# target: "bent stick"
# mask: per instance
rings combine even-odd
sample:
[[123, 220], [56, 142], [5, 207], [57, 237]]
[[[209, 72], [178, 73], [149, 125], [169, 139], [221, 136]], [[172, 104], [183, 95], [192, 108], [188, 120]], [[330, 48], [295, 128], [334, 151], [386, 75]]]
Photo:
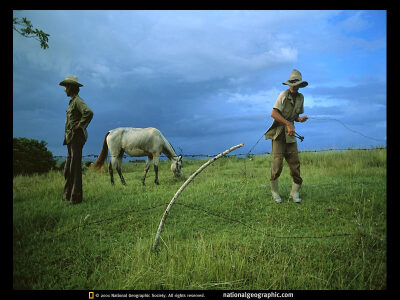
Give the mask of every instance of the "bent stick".
[[171, 208], [174, 203], [179, 196], [188, 184], [203, 170], [212, 163], [221, 157], [240, 147], [244, 146], [244, 144], [243, 143], [232, 147], [217, 155], [213, 158], [208, 161], [204, 164], [195, 172], [191, 175], [179, 189], [175, 194], [166, 209], [160, 222], [155, 238], [153, 246], [154, 251], [157, 247], [159, 238], [164, 224]]

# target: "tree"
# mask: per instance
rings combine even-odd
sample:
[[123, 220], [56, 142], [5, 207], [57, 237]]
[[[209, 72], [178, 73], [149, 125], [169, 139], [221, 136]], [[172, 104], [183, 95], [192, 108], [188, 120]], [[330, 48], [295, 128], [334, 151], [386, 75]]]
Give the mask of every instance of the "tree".
[[29, 38], [33, 38], [39, 41], [40, 42], [41, 48], [45, 49], [49, 47], [47, 41], [48, 43], [48, 38], [50, 35], [36, 28], [32, 29], [33, 27], [31, 23], [32, 22], [28, 20], [24, 17], [20, 18], [14, 18], [13, 16], [13, 29], [20, 34], [25, 37]]
[[56, 161], [54, 159], [52, 154], [46, 147], [47, 143], [43, 140], [40, 142], [34, 139], [20, 138], [13, 138], [13, 172], [14, 176], [22, 174], [45, 173], [52, 169], [54, 169], [56, 165]]

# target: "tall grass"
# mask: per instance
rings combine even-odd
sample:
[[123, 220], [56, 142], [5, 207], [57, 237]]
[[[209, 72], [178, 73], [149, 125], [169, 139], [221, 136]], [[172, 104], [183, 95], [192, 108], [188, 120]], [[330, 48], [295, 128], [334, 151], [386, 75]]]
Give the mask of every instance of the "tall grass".
[[299, 205], [288, 200], [291, 184], [288, 168], [285, 164], [280, 181], [280, 193], [285, 202], [278, 204], [272, 201], [269, 188], [270, 156], [256, 156], [252, 158], [222, 158], [204, 170], [182, 193], [172, 209], [162, 232], [158, 252], [152, 252], [151, 248], [158, 225], [167, 204], [181, 185], [205, 161], [199, 160], [184, 160], [183, 179], [174, 179], [167, 162], [161, 162], [159, 170], [160, 186], [153, 184], [154, 173], [149, 171], [145, 187], [140, 184], [144, 165], [139, 163], [124, 163], [123, 172], [128, 185], [123, 187], [116, 177], [116, 186], [111, 186], [108, 174], [86, 171], [83, 176], [84, 200], [83, 204], [67, 207], [62, 203], [61, 198], [64, 181], [62, 173], [54, 171], [43, 175], [15, 176], [13, 183], [13, 263], [14, 267], [13, 284], [15, 289], [259, 289], [386, 289], [386, 151], [382, 150], [300, 153], [302, 175], [304, 182], [301, 192], [303, 202]]

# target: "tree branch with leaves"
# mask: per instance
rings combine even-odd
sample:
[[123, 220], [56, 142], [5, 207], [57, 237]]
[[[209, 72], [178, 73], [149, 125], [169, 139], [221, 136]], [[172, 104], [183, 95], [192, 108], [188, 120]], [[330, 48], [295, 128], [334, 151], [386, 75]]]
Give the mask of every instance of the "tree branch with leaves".
[[50, 35], [36, 28], [34, 30], [31, 21], [30, 21], [24, 17], [20, 18], [13, 18], [13, 29], [24, 37], [30, 38], [34, 38], [40, 42], [40, 46], [44, 49], [49, 48], [48, 43], [48, 38]]

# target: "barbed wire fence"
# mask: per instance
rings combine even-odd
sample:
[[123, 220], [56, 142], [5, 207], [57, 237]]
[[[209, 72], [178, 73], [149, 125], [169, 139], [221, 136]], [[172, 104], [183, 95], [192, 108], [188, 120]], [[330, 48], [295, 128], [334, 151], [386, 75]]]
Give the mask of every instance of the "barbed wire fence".
[[[276, 153], [281, 154], [288, 153], [286, 154], [295, 153], [307, 153], [330, 152], [354, 151], [384, 150], [387, 147], [378, 146], [373, 148], [329, 148], [325, 149], [307, 150], [300, 150], [296, 152], [292, 152]], [[256, 154], [252, 154], [250, 150], [249, 152], [245, 153], [231, 154], [226, 155], [226, 157], [251, 157], [259, 155], [270, 155], [273, 153], [268, 151], [262, 152]], [[210, 154], [181, 154], [185, 158], [211, 158], [216, 155]], [[81, 156], [87, 158], [97, 159], [98, 155], [96, 154], [89, 154]], [[56, 155], [58, 156], [53, 156], [53, 158], [66, 158], [66, 155]], [[125, 159], [132, 157], [124, 154], [123, 157]], [[161, 158], [167, 159], [166, 155], [160, 155]], [[132, 162], [139, 162], [139, 160], [133, 160]], [[109, 155], [106, 157], [111, 158], [111, 156]]]
[[[198, 205], [188, 204], [177, 202], [175, 204], [184, 208], [217, 218], [229, 224], [235, 224], [243, 227], [257, 234], [261, 234], [263, 238], [284, 240], [329, 239], [345, 238], [349, 237], [362, 238], [371, 237], [377, 240], [382, 240], [382, 237], [378, 236], [374, 233], [363, 230], [357, 229], [351, 232], [342, 232], [313, 235], [290, 235], [274, 234], [266, 230], [247, 223], [242, 220], [240, 216], [234, 217], [212, 211]], [[159, 209], [161, 213], [169, 203], [167, 201], [162, 203], [145, 208], [128, 210], [124, 210], [110, 217], [85, 223], [85, 221], [76, 226], [53, 235], [47, 235], [44, 237], [44, 241], [50, 241], [54, 242], [55, 240], [63, 237], [68, 234], [81, 231], [82, 229], [98, 225], [102, 225], [117, 220], [123, 222], [126, 217], [136, 214], [137, 219], [140, 219], [151, 211]], [[216, 233], [201, 225], [196, 225], [199, 229], [210, 234], [214, 234]], [[170, 252], [168, 246], [161, 236], [160, 237], [161, 241], [163, 242], [167, 250], [167, 254], [170, 256], [175, 256], [174, 252]], [[154, 234], [149, 231], [145, 235], [140, 237], [152, 239]], [[51, 262], [55, 263], [65, 258], [63, 256]]]
[[[235, 223], [257, 233], [261, 233], [265, 237], [271, 238], [286, 239], [318, 239], [350, 236], [355, 235], [366, 236], [368, 233], [356, 231], [351, 233], [345, 232], [316, 235], [282, 235], [272, 234], [263, 229], [250, 225], [239, 218], [229, 216], [209, 210], [199, 205], [187, 204], [176, 202], [175, 204], [191, 210], [203, 213], [223, 220], [229, 223]], [[110, 217], [89, 222], [77, 225], [58, 233], [54, 235], [47, 236], [45, 240], [53, 240], [57, 238], [60, 238], [65, 235], [81, 229], [95, 225], [99, 225], [116, 220], [122, 221], [122, 218], [134, 214], [138, 214], [138, 217], [143, 216], [143, 213], [147, 213], [151, 210], [162, 208], [164, 209], [169, 203], [164, 201], [163, 203], [149, 207], [140, 209], [125, 210]], [[149, 238], [154, 234], [149, 232]]]

